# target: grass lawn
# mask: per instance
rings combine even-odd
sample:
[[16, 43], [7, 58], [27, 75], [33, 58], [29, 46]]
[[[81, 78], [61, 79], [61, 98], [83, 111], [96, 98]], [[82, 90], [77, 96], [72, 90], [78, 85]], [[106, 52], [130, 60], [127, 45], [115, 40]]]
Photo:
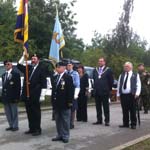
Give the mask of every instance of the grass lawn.
[[150, 150], [150, 138], [148, 138], [148, 139], [138, 143], [134, 145], [124, 149], [122, 150]]

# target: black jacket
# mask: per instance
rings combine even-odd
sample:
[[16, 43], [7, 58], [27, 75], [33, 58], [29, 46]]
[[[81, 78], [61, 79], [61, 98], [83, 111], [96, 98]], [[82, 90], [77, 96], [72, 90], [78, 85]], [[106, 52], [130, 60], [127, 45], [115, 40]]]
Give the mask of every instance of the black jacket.
[[99, 76], [98, 72], [98, 68], [95, 68], [93, 72], [94, 86], [94, 93], [97, 95], [105, 95], [109, 94], [112, 89], [114, 79], [113, 78], [113, 74], [110, 68], [109, 67], [105, 67], [103, 70], [103, 71], [100, 77]]
[[[39, 100], [41, 93], [41, 89], [43, 88], [47, 88], [47, 83], [45, 71], [40, 64], [39, 64], [35, 70], [30, 80], [30, 76], [32, 72], [32, 66], [29, 65], [28, 67], [29, 73], [29, 91], [30, 99], [33, 101], [39, 101]], [[24, 82], [22, 92], [22, 97], [21, 95], [22, 100], [27, 100], [26, 84], [26, 67], [22, 65], [18, 64], [17, 66], [20, 71], [24, 73]]]
[[85, 96], [86, 92], [87, 89], [85, 89], [89, 87], [88, 76], [89, 75], [85, 73], [80, 79], [80, 89], [79, 96]]
[[73, 99], [74, 95], [74, 87], [72, 77], [65, 73], [64, 73], [59, 82], [58, 84], [58, 86], [56, 82], [53, 82], [52, 89], [52, 104], [55, 111], [55, 109], [57, 110], [61, 110], [70, 108], [69, 104], [72, 104]]
[[5, 82], [5, 72], [2, 76], [2, 102], [4, 103], [8, 103], [8, 102], [12, 103], [14, 102], [18, 102], [18, 101], [20, 97], [21, 83], [20, 78], [20, 74], [16, 72], [13, 69], [10, 73], [9, 77]]

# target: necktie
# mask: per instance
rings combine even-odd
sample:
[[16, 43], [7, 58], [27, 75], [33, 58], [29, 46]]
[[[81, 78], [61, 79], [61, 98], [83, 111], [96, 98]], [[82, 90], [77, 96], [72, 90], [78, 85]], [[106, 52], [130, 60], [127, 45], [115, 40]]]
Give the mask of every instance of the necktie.
[[34, 72], [34, 68], [33, 65], [30, 71], [30, 75], [29, 79], [30, 81]]
[[56, 85], [58, 85], [60, 76], [60, 74], [58, 74], [57, 77], [56, 81]]
[[6, 82], [8, 78], [8, 72], [6, 72], [5, 75], [4, 82]]
[[99, 69], [99, 74], [101, 75], [102, 74], [102, 70], [103, 70], [101, 66]]
[[127, 87], [128, 74], [128, 72], [127, 72], [124, 84], [123, 88], [126, 89]]

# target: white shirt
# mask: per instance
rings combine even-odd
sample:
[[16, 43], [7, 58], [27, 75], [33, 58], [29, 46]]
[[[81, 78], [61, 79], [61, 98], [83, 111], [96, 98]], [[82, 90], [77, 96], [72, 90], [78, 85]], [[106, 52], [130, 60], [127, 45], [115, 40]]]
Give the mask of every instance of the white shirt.
[[62, 72], [64, 73], [61, 73], [57, 83], [57, 86], [59, 84], [60, 80], [64, 74], [66, 72]]
[[6, 70], [7, 74], [8, 72], [7, 79], [9, 79], [10, 74], [12, 70], [12, 68], [7, 71]]
[[97, 68], [99, 69], [98, 72], [101, 68], [102, 73], [101, 71], [102, 74], [104, 68], [106, 67], [104, 66], [100, 67]]
[[[122, 91], [123, 94], [127, 94], [131, 93], [131, 77], [133, 73], [132, 69], [131, 71], [128, 72], [128, 76], [126, 89], [123, 88], [124, 87], [124, 83], [127, 75], [127, 73], [125, 73], [124, 79], [122, 87]], [[135, 95], [139, 96], [141, 92], [141, 83], [140, 79], [139, 74], [137, 74], [137, 78], [136, 89], [137, 87]], [[117, 96], [120, 96], [119, 89], [120, 85], [120, 81], [121, 75], [119, 77], [117, 88]]]
[[32, 72], [29, 78], [31, 80], [32, 77], [35, 70], [39, 64], [40, 63], [36, 64], [33, 68]]

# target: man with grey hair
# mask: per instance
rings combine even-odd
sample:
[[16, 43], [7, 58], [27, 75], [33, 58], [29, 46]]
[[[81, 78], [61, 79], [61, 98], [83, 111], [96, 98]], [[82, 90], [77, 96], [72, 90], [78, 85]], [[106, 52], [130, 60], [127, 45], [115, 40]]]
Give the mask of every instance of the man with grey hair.
[[[117, 91], [117, 96], [118, 100], [121, 100], [122, 111], [123, 115], [123, 125], [118, 126], [121, 128], [128, 128], [129, 126], [129, 120], [132, 120], [131, 121], [131, 129], [136, 129], [136, 121], [137, 123], [136, 114], [136, 101], [140, 94], [141, 90], [141, 83], [140, 78], [138, 73], [133, 72], [133, 66], [131, 62], [126, 62], [124, 65], [124, 70], [122, 74], [119, 77]], [[130, 115], [130, 119], [129, 118]]]

